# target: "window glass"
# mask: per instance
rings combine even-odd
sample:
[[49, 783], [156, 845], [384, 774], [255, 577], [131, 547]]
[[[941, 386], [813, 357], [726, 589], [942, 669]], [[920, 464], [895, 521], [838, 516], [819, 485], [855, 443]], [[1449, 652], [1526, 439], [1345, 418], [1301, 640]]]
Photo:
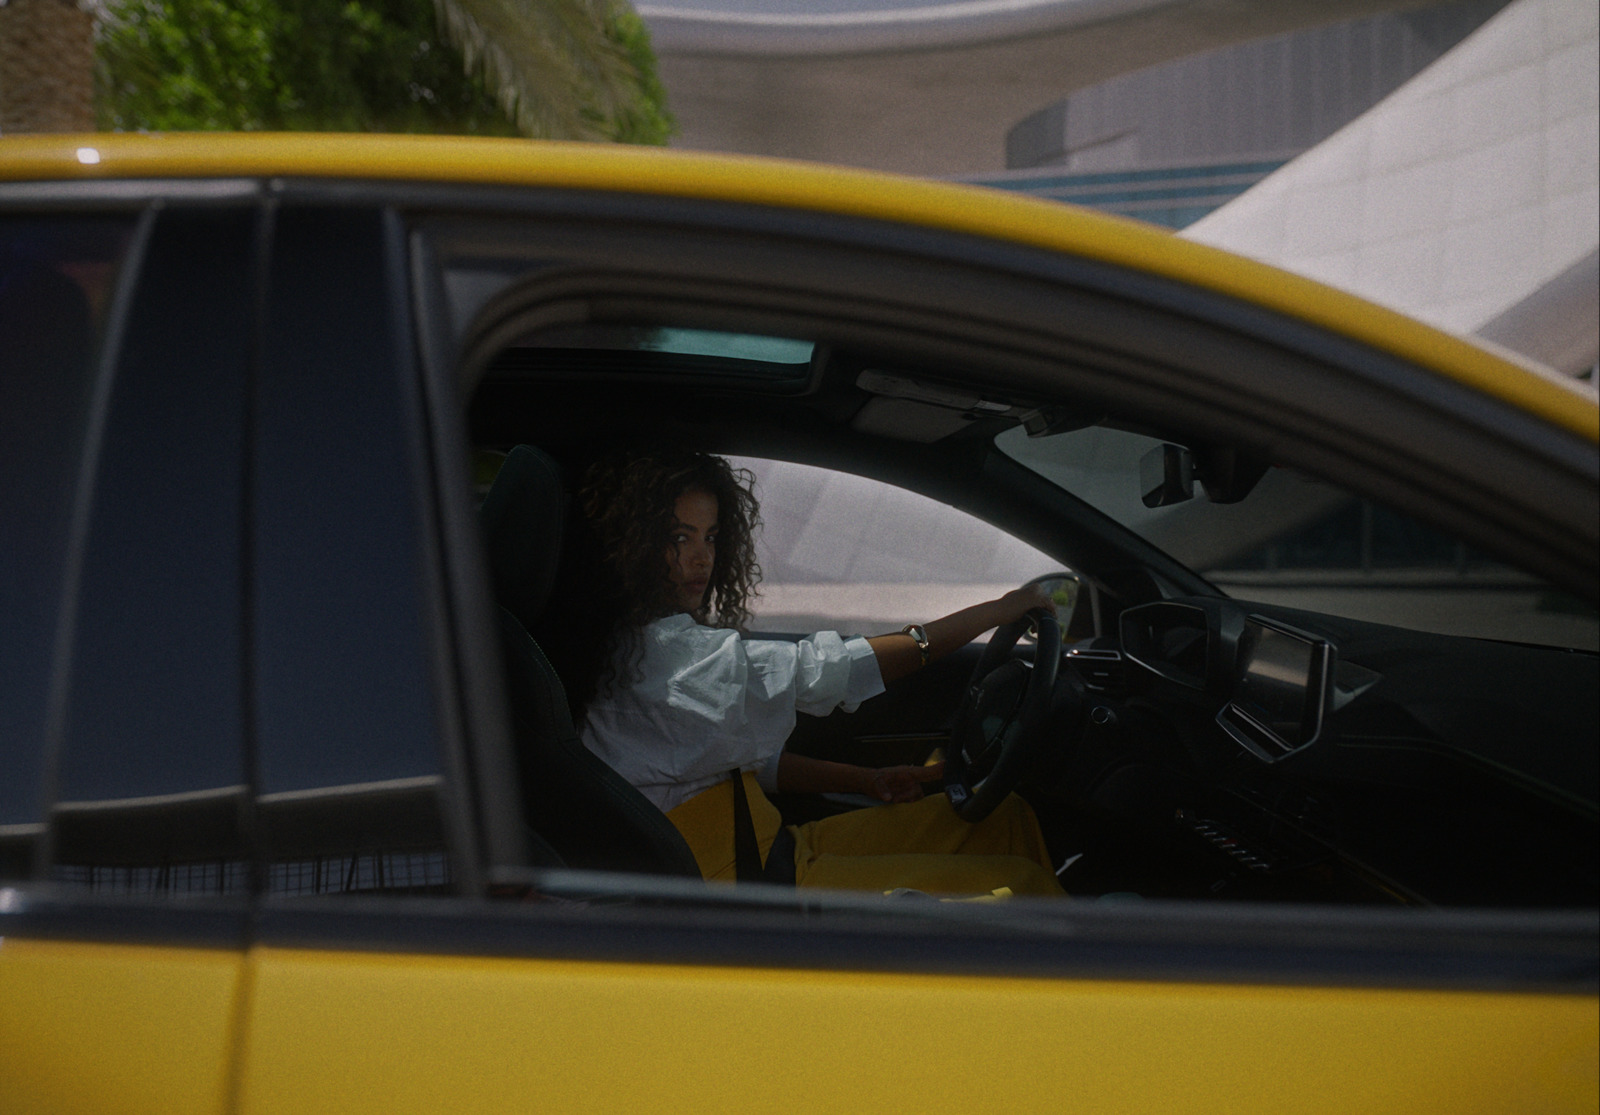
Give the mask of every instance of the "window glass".
[[995, 439], [1002, 451], [1131, 529], [1236, 598], [1451, 635], [1463, 635], [1591, 650], [1600, 649], [1600, 629], [1594, 609], [1416, 520], [1332, 485], [1286, 469], [1270, 468], [1244, 499], [1234, 503], [1216, 503], [1205, 497], [1203, 480], [1195, 481], [1195, 499], [1149, 508], [1142, 499], [1141, 464], [1163, 444], [1159, 440], [1122, 430], [1094, 427], [1049, 437], [1030, 438], [1018, 427]]
[[433, 672], [437, 621], [426, 512], [417, 375], [408, 345], [398, 257], [378, 210], [285, 207], [279, 214], [256, 403], [253, 466], [252, 633], [258, 773], [256, 815], [264, 848], [266, 890], [281, 895], [309, 895], [355, 891], [424, 892], [448, 889], [451, 877], [445, 851], [440, 706]]
[[530, 348], [570, 348], [658, 352], [780, 364], [804, 364], [810, 360], [814, 346], [811, 342], [761, 335], [690, 329], [622, 326], [605, 324], [584, 324], [546, 329], [524, 343]]
[[243, 892], [250, 886], [241, 815], [248, 780], [243, 761], [240, 583], [242, 441], [245, 389], [255, 303], [250, 284], [256, 221], [254, 209], [173, 209], [156, 220], [115, 370], [93, 482], [54, 812], [54, 877], [113, 891]]
[[764, 527], [757, 548], [763, 575], [752, 627], [756, 630], [788, 633], [830, 630], [869, 635], [898, 630], [907, 623], [929, 620], [1002, 594], [1029, 579], [1062, 568], [1061, 562], [971, 515], [924, 496], [871, 479], [807, 465], [738, 456], [733, 463], [754, 473]]
[[438, 774], [436, 711], [428, 666], [422, 522], [416, 458], [419, 435], [414, 371], [403, 351], [397, 300], [382, 267], [386, 256], [378, 214], [307, 209], [281, 214], [257, 406], [255, 616], [261, 792], [271, 794]]
[[26, 874], [33, 844], [44, 818], [40, 781], [71, 523], [97, 356], [119, 270], [133, 235], [133, 217], [113, 219], [0, 218], [0, 486], [0, 752], [0, 877]]

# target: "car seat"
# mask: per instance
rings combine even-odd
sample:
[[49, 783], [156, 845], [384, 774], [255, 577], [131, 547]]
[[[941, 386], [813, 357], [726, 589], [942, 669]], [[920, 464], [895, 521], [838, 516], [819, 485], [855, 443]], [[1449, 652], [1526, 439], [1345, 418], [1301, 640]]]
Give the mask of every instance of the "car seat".
[[571, 867], [702, 877], [689, 846], [664, 814], [580, 742], [573, 726], [563, 684], [530, 632], [547, 605], [560, 559], [566, 503], [559, 465], [539, 449], [522, 444], [510, 451], [479, 510], [496, 602], [510, 713], [527, 822]]

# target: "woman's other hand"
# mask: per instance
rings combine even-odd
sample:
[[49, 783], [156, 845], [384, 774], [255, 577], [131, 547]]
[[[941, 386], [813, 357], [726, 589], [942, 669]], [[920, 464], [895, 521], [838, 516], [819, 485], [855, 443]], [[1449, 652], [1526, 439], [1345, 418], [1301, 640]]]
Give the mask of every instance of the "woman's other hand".
[[915, 802], [924, 796], [924, 784], [942, 780], [944, 764], [940, 762], [924, 766], [899, 766], [871, 769], [871, 795], [884, 803]]
[[863, 794], [885, 803], [912, 802], [924, 797], [923, 784], [942, 780], [944, 767], [942, 762], [921, 766], [900, 766], [873, 768], [818, 759], [785, 751], [780, 755], [775, 784], [777, 791], [787, 793], [840, 793]]

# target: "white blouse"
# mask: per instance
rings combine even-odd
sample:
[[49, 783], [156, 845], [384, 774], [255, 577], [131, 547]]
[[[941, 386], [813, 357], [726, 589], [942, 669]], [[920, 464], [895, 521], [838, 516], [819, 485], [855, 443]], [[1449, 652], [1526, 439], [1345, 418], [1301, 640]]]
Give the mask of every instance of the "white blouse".
[[586, 746], [665, 812], [725, 779], [731, 769], [755, 770], [764, 789], [774, 791], [778, 758], [795, 724], [797, 711], [823, 716], [838, 708], [853, 712], [860, 702], [883, 691], [884, 685], [870, 644], [863, 638], [844, 639], [834, 632], [821, 632], [799, 641], [743, 639], [734, 631], [702, 626], [686, 613], [654, 621], [642, 630], [635, 670], [620, 669], [615, 685], [592, 702], [579, 735]]

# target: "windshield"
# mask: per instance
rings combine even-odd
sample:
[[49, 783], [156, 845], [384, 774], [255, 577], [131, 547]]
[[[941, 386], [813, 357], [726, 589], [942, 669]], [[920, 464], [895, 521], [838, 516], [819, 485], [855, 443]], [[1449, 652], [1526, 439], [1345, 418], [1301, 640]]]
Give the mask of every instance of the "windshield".
[[1144, 498], [1163, 443], [1152, 437], [1113, 428], [1093, 427], [1045, 437], [1029, 437], [1019, 426], [996, 437], [997, 448], [1130, 529], [1236, 598], [1427, 631], [1595, 650], [1600, 648], [1600, 624], [1593, 608], [1418, 521], [1330, 484], [1287, 469], [1269, 468], [1245, 498], [1230, 504], [1208, 499], [1203, 480], [1193, 481], [1194, 499], [1151, 507]]

